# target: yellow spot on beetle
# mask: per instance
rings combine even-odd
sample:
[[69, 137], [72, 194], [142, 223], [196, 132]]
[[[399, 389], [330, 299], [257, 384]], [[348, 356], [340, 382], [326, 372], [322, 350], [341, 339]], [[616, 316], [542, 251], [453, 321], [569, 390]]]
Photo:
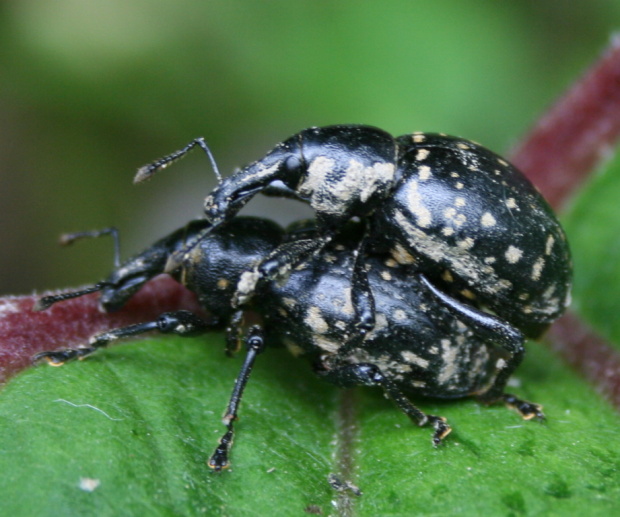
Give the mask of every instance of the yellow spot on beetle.
[[531, 276], [532, 280], [537, 281], [540, 279], [545, 263], [545, 261], [543, 257], [539, 257], [534, 263], [532, 268], [532, 272]]
[[481, 225], [484, 227], [492, 227], [496, 225], [496, 220], [491, 213], [487, 212], [482, 215], [481, 220]]
[[457, 246], [460, 248], [465, 249], [470, 249], [474, 246], [475, 242], [473, 238], [469, 237], [457, 242]]
[[425, 160], [428, 156], [430, 152], [428, 149], [419, 149], [416, 155], [415, 159], [419, 161]]
[[423, 165], [425, 166], [421, 166], [418, 168], [419, 176], [420, 180], [423, 181], [427, 180], [431, 177], [432, 173], [431, 174], [431, 169], [429, 166]]
[[521, 258], [523, 254], [522, 250], [514, 246], [510, 245], [505, 253], [505, 257], [507, 261], [511, 264], [514, 264], [518, 262]]

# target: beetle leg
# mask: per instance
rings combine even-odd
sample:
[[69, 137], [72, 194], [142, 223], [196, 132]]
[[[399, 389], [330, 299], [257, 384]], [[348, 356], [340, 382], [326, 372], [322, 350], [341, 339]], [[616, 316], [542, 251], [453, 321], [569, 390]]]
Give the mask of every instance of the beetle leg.
[[279, 246], [253, 270], [242, 274], [232, 303], [236, 307], [246, 303], [254, 296], [258, 282], [276, 280], [286, 277], [292, 268], [319, 252], [330, 242], [332, 236], [309, 239], [305, 239], [287, 242]]
[[243, 310], [238, 310], [233, 313], [225, 330], [226, 336], [226, 355], [229, 357], [233, 357], [239, 350], [241, 346], [241, 335], [244, 312]]
[[114, 267], [117, 268], [120, 266], [120, 242], [119, 233], [116, 227], [110, 227], [99, 230], [91, 231], [85, 231], [62, 234], [59, 240], [59, 243], [64, 246], [69, 245], [78, 240], [84, 238], [96, 238], [107, 235], [111, 235], [114, 243]]
[[181, 310], [161, 314], [157, 320], [114, 329], [93, 336], [89, 341], [88, 346], [50, 351], [41, 352], [33, 357], [34, 363], [45, 359], [51, 366], [60, 366], [69, 360], [78, 359], [83, 359], [116, 340], [141, 334], [151, 331], [157, 331], [163, 334], [173, 334], [183, 337], [188, 337], [198, 335], [213, 329], [213, 325], [192, 313], [188, 311]]
[[368, 275], [365, 269], [365, 252], [367, 240], [365, 236], [360, 242], [354, 253], [355, 259], [352, 281], [352, 287], [351, 292], [352, 302], [355, 313], [355, 318], [354, 325], [357, 330], [356, 335], [358, 334], [363, 338], [367, 332], [373, 329], [375, 324], [375, 307], [374, 298], [369, 283]]
[[542, 418], [541, 406], [527, 401], [522, 401], [511, 395], [504, 393], [505, 386], [510, 376], [522, 361], [525, 351], [523, 334], [511, 325], [496, 317], [461, 302], [436, 288], [424, 275], [418, 274], [423, 283], [438, 300], [460, 320], [481, 336], [493, 341], [507, 353], [509, 357], [497, 359], [496, 366], [498, 372], [492, 385], [482, 393], [478, 394], [478, 398], [485, 403], [492, 403], [503, 400], [510, 406], [516, 408], [526, 420], [535, 417]]
[[[110, 227], [99, 230], [78, 232], [62, 234], [59, 239], [59, 243], [64, 246], [70, 245], [77, 240], [84, 238], [97, 238], [106, 235], [112, 235], [114, 246], [114, 267], [118, 268], [120, 264], [120, 242], [118, 229], [114, 227]], [[32, 310], [37, 311], [45, 310], [57, 302], [79, 297], [91, 293], [100, 291], [108, 287], [113, 287], [111, 283], [107, 282], [100, 282], [84, 289], [74, 291], [55, 295], [46, 296], [39, 299], [34, 305]]]
[[233, 443], [233, 438], [234, 432], [233, 425], [236, 420], [240, 401], [252, 370], [256, 357], [264, 350], [265, 346], [262, 330], [259, 326], [254, 326], [250, 328], [246, 339], [247, 355], [236, 379], [232, 394], [222, 420], [227, 429], [211, 457], [208, 462], [209, 467], [213, 468], [217, 472], [230, 466], [229, 457], [229, 453]]
[[332, 368], [332, 364], [327, 367], [324, 363], [319, 365], [317, 373], [329, 381], [342, 387], [351, 387], [360, 385], [371, 386], [380, 386], [388, 397], [417, 425], [421, 427], [428, 425], [432, 426], [434, 430], [432, 441], [435, 446], [439, 445], [446, 436], [451, 432], [451, 428], [444, 417], [426, 414], [416, 407], [392, 381], [382, 374], [378, 367], [372, 363], [340, 364]]
[[504, 393], [502, 398], [506, 405], [511, 408], [516, 410], [522, 417], [523, 419], [528, 420], [535, 418], [542, 420], [546, 418], [542, 410], [542, 405], [519, 399], [512, 394]]
[[107, 287], [113, 287], [113, 284], [104, 281], [80, 290], [72, 291], [59, 294], [46, 296], [42, 297], [35, 302], [32, 308], [33, 311], [40, 311], [45, 310], [52, 306], [55, 303], [79, 297], [96, 292], [100, 291]]
[[374, 298], [369, 283], [368, 275], [365, 269], [365, 248], [366, 240], [362, 239], [354, 252], [355, 258], [353, 273], [351, 281], [351, 301], [354, 311], [354, 317], [352, 321], [348, 332], [349, 338], [346, 342], [339, 350], [339, 354], [342, 358], [347, 355], [353, 350], [361, 346], [366, 335], [374, 328], [376, 315]]

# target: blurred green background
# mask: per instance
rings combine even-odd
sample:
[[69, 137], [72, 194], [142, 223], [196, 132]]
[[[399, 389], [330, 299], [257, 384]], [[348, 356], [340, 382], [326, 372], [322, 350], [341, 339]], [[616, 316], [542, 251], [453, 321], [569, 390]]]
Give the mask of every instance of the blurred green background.
[[[620, 1], [547, 1], [495, 2], [467, 0], [422, 1], [188, 1], [166, 2], [138, 1], [34, 0], [0, 3], [0, 295], [83, 284], [99, 279], [111, 269], [112, 247], [109, 241], [82, 243], [74, 250], [59, 250], [54, 242], [60, 232], [99, 228], [113, 224], [120, 228], [123, 255], [127, 256], [201, 212], [202, 200], [216, 181], [205, 157], [197, 152], [143, 186], [131, 186], [135, 168], [176, 149], [198, 136], [206, 137], [224, 173], [261, 156], [278, 141], [308, 126], [341, 123], [367, 123], [398, 134], [416, 130], [449, 132], [474, 139], [499, 152], [507, 152], [547, 106], [597, 56], [620, 21]], [[294, 202], [275, 202], [262, 198], [251, 203], [244, 213], [269, 213], [283, 223], [310, 213]]]

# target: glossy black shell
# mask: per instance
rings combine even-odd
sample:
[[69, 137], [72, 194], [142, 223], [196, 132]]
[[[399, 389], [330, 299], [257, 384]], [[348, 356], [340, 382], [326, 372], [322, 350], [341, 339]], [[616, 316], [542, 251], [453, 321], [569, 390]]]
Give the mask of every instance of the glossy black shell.
[[[375, 300], [376, 327], [342, 358], [341, 351], [358, 332], [352, 324], [355, 317], [351, 300], [351, 275], [356, 244], [361, 236], [361, 225], [351, 224], [331, 245], [301, 266], [293, 269], [285, 282], [267, 282], [245, 308], [261, 315], [267, 346], [285, 346], [295, 355], [304, 355], [313, 360], [320, 357], [328, 366], [331, 357], [354, 364], [367, 363], [376, 365], [386, 377], [407, 391], [439, 398], [455, 398], [482, 393], [491, 386], [498, 372], [498, 360], [509, 358], [494, 339], [474, 331], [437, 300], [416, 275], [417, 267], [399, 264], [388, 255], [367, 257], [364, 264], [369, 273], [369, 285]], [[311, 222], [299, 222], [285, 231], [271, 220], [248, 217], [236, 217], [202, 237], [173, 276], [196, 294], [202, 306], [224, 326], [235, 311], [230, 303], [240, 278], [283, 242], [307, 237], [315, 228]], [[143, 276], [134, 274], [147, 263], [161, 271], [169, 253], [178, 249], [210, 225], [206, 220], [198, 220], [164, 238], [117, 270], [114, 277], [130, 274], [131, 279]]]
[[499, 156], [477, 144], [458, 138], [435, 134], [414, 134], [398, 137], [400, 180], [393, 191], [391, 201], [378, 207], [372, 218], [373, 232], [379, 247], [394, 249], [394, 256], [401, 261], [408, 261], [397, 245], [414, 254], [421, 267], [449, 292], [460, 293], [465, 299], [474, 297], [530, 336], [535, 336], [562, 313], [570, 302], [571, 260], [565, 235], [551, 208], [523, 174]]
[[[371, 257], [366, 260], [370, 286], [375, 300], [377, 317], [375, 327], [347, 357], [339, 360], [354, 363], [370, 363], [378, 366], [382, 373], [404, 390], [418, 394], [441, 398], [458, 398], [482, 392], [491, 385], [497, 373], [497, 361], [505, 357], [505, 353], [490, 339], [485, 339], [462, 323], [433, 297], [415, 275], [415, 267], [399, 265], [394, 260]], [[351, 290], [350, 279], [353, 257], [352, 248], [338, 249], [331, 247], [318, 257], [313, 257], [304, 267], [295, 269], [285, 283], [269, 283], [257, 296], [260, 306], [255, 309], [263, 314], [266, 333], [270, 341], [284, 343], [294, 355], [331, 356], [338, 354], [349, 338], [348, 332], [354, 317], [350, 294]]]
[[278, 145], [262, 159], [224, 179], [205, 201], [206, 216], [216, 224], [229, 219], [254, 195], [275, 181], [281, 181], [294, 193], [313, 207], [324, 234], [337, 232], [350, 217], [358, 216], [370, 222], [371, 247], [380, 252], [392, 251], [395, 259], [404, 264], [414, 261], [452, 296], [475, 299], [531, 337], [537, 336], [564, 311], [570, 301], [571, 261], [565, 234], [548, 204], [522, 173], [496, 154], [470, 141], [439, 134], [416, 133], [395, 138], [376, 127], [343, 125], [306, 129]]

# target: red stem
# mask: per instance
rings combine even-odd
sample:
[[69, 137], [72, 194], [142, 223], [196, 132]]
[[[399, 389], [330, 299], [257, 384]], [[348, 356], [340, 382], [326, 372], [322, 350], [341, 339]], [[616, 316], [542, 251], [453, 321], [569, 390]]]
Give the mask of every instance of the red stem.
[[512, 154], [512, 162], [528, 176], [556, 210], [563, 205], [600, 163], [614, 148], [620, 133], [620, 35], [613, 38], [610, 45], [599, 59], [538, 122]]
[[[563, 205], [615, 146], [620, 135], [620, 37], [616, 36], [601, 57], [544, 116], [514, 151], [512, 161], [529, 176], [543, 194], [556, 209]], [[568, 314], [554, 323], [549, 332], [551, 346], [620, 411], [620, 354], [572, 314]]]
[[40, 296], [5, 297], [0, 300], [0, 383], [31, 364], [31, 357], [38, 352], [60, 348], [75, 347], [86, 343], [92, 335], [116, 327], [153, 320], [163, 312], [180, 309], [202, 312], [194, 295], [169, 277], [161, 276], [146, 284], [127, 304], [122, 310], [112, 314], [105, 314], [98, 310], [96, 293], [56, 304], [44, 311], [32, 312], [32, 306]]

